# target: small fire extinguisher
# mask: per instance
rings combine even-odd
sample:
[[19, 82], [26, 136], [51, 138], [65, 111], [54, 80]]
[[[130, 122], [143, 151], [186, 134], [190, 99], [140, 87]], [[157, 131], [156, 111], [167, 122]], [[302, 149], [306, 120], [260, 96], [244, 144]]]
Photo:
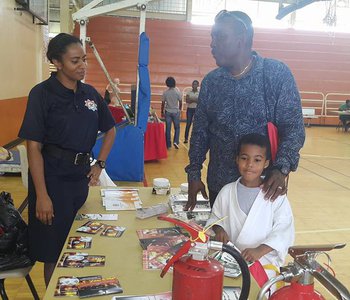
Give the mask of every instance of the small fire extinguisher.
[[239, 265], [242, 273], [242, 287], [239, 300], [244, 300], [248, 299], [250, 288], [250, 275], [248, 267], [246, 263], [239, 253], [234, 247], [226, 245], [220, 242], [209, 241], [209, 237], [199, 225], [193, 224], [189, 224], [183, 221], [165, 216], [160, 216], [159, 219], [171, 222], [183, 228], [188, 231], [191, 237], [169, 261], [160, 274], [162, 278], [173, 264], [173, 275], [172, 300], [222, 300], [224, 270], [223, 266], [217, 261], [208, 257], [209, 250], [217, 250], [226, 252], [233, 256]]
[[318, 292], [314, 290], [314, 277], [332, 294], [339, 300], [350, 300], [350, 294], [346, 287], [315, 260], [318, 254], [335, 249], [342, 249], [346, 244], [331, 244], [329, 245], [303, 246], [295, 246], [289, 248], [289, 254], [294, 258], [294, 262], [290, 263], [288, 266], [281, 268], [281, 274], [267, 281], [260, 291], [257, 297], [257, 300], [261, 300], [272, 285], [280, 281], [290, 282], [291, 284], [282, 288], [277, 290], [268, 300], [325, 300], [325, 298]]

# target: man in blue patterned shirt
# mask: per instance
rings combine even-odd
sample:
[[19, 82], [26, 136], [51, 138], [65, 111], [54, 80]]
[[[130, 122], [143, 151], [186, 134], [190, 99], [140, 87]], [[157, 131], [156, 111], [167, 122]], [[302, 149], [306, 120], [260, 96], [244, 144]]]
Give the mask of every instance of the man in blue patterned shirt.
[[284, 63], [273, 59], [264, 59], [252, 50], [253, 30], [251, 19], [245, 13], [238, 11], [228, 11], [224, 10], [217, 15], [211, 34], [212, 40], [211, 44], [212, 52], [218, 68], [207, 74], [202, 83], [190, 141], [189, 164], [185, 169], [188, 175], [189, 189], [189, 198], [186, 208], [191, 210], [196, 203], [197, 192], [201, 192], [206, 198], [206, 190], [201, 178], [202, 165], [209, 149], [209, 161], [207, 179], [211, 206], [214, 202], [217, 194], [224, 185], [235, 180], [240, 176], [234, 160], [238, 142], [242, 136], [251, 133], [256, 133], [267, 135], [267, 122], [272, 122], [277, 126], [279, 134], [279, 145], [273, 167], [266, 175], [263, 186], [266, 199], [275, 200], [278, 195], [286, 193], [286, 176], [297, 169], [299, 158], [299, 151], [304, 144], [305, 136], [300, 96], [292, 73]]

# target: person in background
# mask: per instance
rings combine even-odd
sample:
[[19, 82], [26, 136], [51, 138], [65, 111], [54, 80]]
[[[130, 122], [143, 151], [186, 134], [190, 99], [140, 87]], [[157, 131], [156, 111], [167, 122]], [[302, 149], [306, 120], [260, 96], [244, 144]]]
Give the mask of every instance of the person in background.
[[193, 118], [197, 105], [199, 93], [198, 86], [199, 88], [199, 81], [195, 79], [192, 83], [192, 90], [188, 92], [187, 91], [186, 98], [187, 107], [186, 116], [186, 127], [185, 132], [184, 143], [188, 143], [188, 139], [190, 127], [191, 127]]
[[[348, 131], [350, 122], [350, 115], [339, 115], [339, 118], [343, 125], [343, 128], [346, 130], [344, 131]], [[350, 99], [349, 99], [339, 107], [339, 111], [349, 111], [350, 113]]]
[[[110, 84], [110, 82], [106, 87], [105, 92], [104, 99], [108, 105], [115, 106], [119, 106], [119, 103], [117, 99], [117, 95], [114, 92]], [[120, 93], [118, 86], [120, 83], [120, 82], [119, 78], [114, 78], [112, 81], [118, 93]]]
[[162, 99], [161, 114], [163, 118], [165, 115], [166, 127], [166, 138], [167, 148], [170, 149], [171, 147], [171, 125], [173, 122], [175, 131], [173, 140], [173, 144], [176, 149], [179, 149], [180, 124], [180, 114], [182, 107], [182, 97], [180, 91], [176, 87], [176, 80], [172, 77], [168, 77], [165, 82], [168, 88], [163, 94]]
[[[96, 185], [106, 160], [114, 141], [115, 134], [114, 121], [106, 104], [98, 92], [91, 86], [81, 82], [85, 76], [87, 65], [85, 52], [79, 38], [65, 33], [60, 33], [49, 42], [47, 53], [47, 59], [57, 67], [57, 73], [52, 73], [50, 78], [37, 85], [30, 91], [26, 110], [23, 122], [19, 132], [19, 137], [27, 141], [29, 168], [28, 180], [29, 218], [29, 253], [32, 260], [44, 262], [44, 274], [46, 287], [49, 282], [54, 269], [77, 211], [85, 202], [88, 195], [89, 185]], [[91, 151], [96, 141], [98, 130], [105, 133], [103, 143], [95, 164], [90, 166]]]
[[266, 267], [265, 271], [270, 278], [275, 276], [279, 273], [279, 269], [284, 263], [289, 247], [293, 245], [295, 232], [294, 227], [294, 223], [292, 211], [286, 195], [280, 195], [273, 202], [264, 200], [264, 193], [261, 187], [263, 181], [262, 176], [264, 171], [269, 166], [270, 160], [270, 145], [267, 137], [259, 134], [252, 133], [247, 135], [242, 136], [237, 149], [237, 155], [235, 161], [241, 177], [236, 181], [225, 185], [220, 191], [214, 204], [211, 215], [206, 225], [207, 226], [216, 222], [221, 219], [223, 220], [213, 227], [215, 234], [215, 240], [225, 243], [230, 242], [234, 244], [241, 252], [243, 258], [247, 261], [251, 262], [260, 261], [261, 265]]
[[185, 169], [188, 175], [189, 189], [189, 199], [185, 209], [193, 209], [196, 203], [197, 192], [201, 192], [207, 198], [205, 186], [201, 179], [201, 168], [209, 150], [209, 159], [207, 177], [210, 203], [213, 204], [218, 193], [225, 184], [237, 180], [239, 176], [238, 170], [231, 158], [233, 153], [237, 153], [237, 146], [241, 136], [252, 132], [267, 135], [267, 122], [273, 122], [278, 130], [279, 143], [276, 156], [271, 169], [266, 175], [263, 185], [263, 189], [266, 199], [273, 200], [287, 191], [286, 178], [290, 172], [296, 170], [299, 162], [299, 151], [304, 144], [305, 133], [300, 96], [293, 76], [287, 65], [277, 60], [264, 58], [252, 51], [253, 37], [254, 32], [251, 19], [244, 12], [223, 10], [216, 15], [211, 34], [212, 39], [211, 44], [212, 53], [218, 67], [205, 76], [202, 82], [191, 135], [189, 157], [190, 163]]

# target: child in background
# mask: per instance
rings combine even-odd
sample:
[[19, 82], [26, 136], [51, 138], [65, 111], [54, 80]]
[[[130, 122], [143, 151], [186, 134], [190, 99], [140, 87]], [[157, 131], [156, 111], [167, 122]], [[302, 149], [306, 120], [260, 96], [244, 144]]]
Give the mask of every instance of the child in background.
[[206, 224], [211, 224], [220, 219], [226, 217], [224, 220], [213, 226], [215, 234], [215, 239], [224, 243], [230, 241], [240, 250], [243, 257], [246, 261], [254, 262], [258, 260], [264, 268], [269, 278], [276, 276], [276, 273], [283, 264], [289, 248], [294, 243], [294, 225], [292, 211], [286, 195], [279, 196], [276, 200], [272, 202], [264, 199], [264, 194], [261, 188], [262, 180], [261, 176], [266, 168], [269, 166], [270, 152], [270, 146], [267, 137], [257, 134], [249, 134], [242, 137], [238, 146], [236, 161], [241, 177], [235, 182], [230, 183], [224, 186], [219, 193], [214, 204], [210, 218]]

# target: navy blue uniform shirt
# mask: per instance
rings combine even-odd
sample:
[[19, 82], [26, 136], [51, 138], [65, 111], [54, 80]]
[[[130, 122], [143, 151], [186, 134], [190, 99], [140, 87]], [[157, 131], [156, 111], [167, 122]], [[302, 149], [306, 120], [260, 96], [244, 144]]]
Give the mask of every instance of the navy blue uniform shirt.
[[114, 126], [115, 122], [106, 104], [96, 90], [91, 86], [78, 81], [76, 92], [63, 86], [57, 79], [54, 72], [50, 78], [34, 87], [30, 92], [26, 111], [22, 125], [19, 133], [19, 137], [24, 139], [38, 142], [44, 144], [53, 144], [65, 149], [86, 153], [90, 152], [96, 141], [98, 131], [106, 132]]
[[267, 122], [271, 121], [277, 126], [279, 133], [279, 145], [276, 160], [273, 165], [288, 171], [296, 171], [299, 159], [299, 151], [304, 144], [305, 134], [300, 96], [293, 76], [288, 67], [282, 62], [272, 59], [264, 59], [255, 53], [255, 57], [253, 66], [250, 71], [241, 78], [235, 79], [227, 68], [220, 67], [210, 72], [202, 81], [197, 108], [195, 113], [189, 153], [190, 164], [185, 169], [188, 175], [188, 180], [200, 180], [202, 164], [206, 158], [206, 154], [210, 149], [207, 180], [209, 191], [218, 192], [226, 184], [237, 180], [240, 175], [234, 160], [240, 138], [244, 135], [251, 133], [256, 133], [267, 135]]

